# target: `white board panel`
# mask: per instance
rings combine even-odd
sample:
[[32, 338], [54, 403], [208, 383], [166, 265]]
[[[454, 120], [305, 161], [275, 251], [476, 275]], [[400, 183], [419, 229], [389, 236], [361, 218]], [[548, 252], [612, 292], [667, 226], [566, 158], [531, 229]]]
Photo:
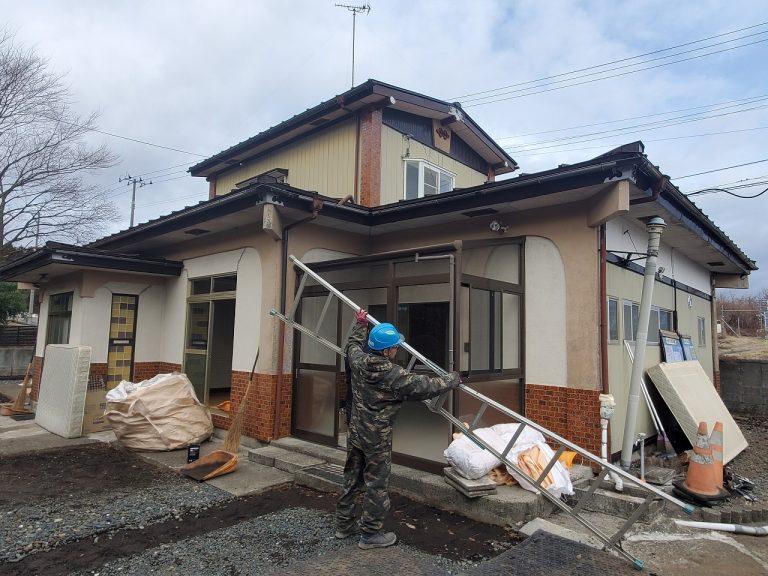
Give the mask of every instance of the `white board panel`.
[[90, 367], [91, 348], [87, 346], [65, 345], [48, 345], [46, 349], [35, 420], [38, 425], [53, 433], [66, 438], [81, 437], [85, 401]]

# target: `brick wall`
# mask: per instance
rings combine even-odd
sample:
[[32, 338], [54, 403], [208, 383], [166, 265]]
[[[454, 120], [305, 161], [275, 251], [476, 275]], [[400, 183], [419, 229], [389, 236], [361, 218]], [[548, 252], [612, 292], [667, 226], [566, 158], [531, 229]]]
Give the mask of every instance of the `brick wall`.
[[718, 393], [718, 394], [722, 396], [721, 381], [720, 371], [718, 370], [713, 372], [713, 382], [714, 386]]
[[[266, 374], [255, 374], [243, 424], [243, 435], [264, 441], [273, 439], [274, 413], [275, 409], [275, 392], [278, 379], [278, 375]], [[281, 405], [279, 437], [288, 436], [290, 432], [292, 389], [292, 376], [286, 373], [283, 377], [281, 396]], [[247, 387], [249, 378], [249, 372], [233, 371], [231, 399], [233, 412], [236, 413], [239, 408]], [[224, 417], [217, 417], [214, 423], [218, 426], [217, 421], [222, 424], [221, 428], [228, 428], [229, 424]]]
[[43, 357], [36, 356], [33, 358], [32, 373], [32, 384], [30, 396], [33, 401], [37, 401], [39, 396], [39, 392], [42, 372], [43, 361]]
[[364, 206], [371, 207], [380, 205], [381, 170], [381, 149], [382, 109], [370, 109], [361, 113], [360, 120], [360, 194], [359, 203]]
[[153, 377], [159, 374], [165, 373], [180, 372], [181, 370], [181, 365], [172, 363], [156, 361], [158, 362], [135, 362], [133, 369], [133, 379], [136, 383]]
[[599, 407], [599, 391], [530, 384], [526, 384], [526, 395], [525, 404], [527, 417], [544, 426], [559, 435], [596, 454], [600, 454], [601, 438]]

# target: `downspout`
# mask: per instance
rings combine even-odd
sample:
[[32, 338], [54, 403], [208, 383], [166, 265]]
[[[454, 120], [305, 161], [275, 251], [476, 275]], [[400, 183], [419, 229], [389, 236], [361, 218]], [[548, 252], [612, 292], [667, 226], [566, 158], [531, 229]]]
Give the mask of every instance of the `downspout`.
[[[312, 206], [312, 214], [302, 219], [287, 225], [283, 229], [281, 244], [280, 306], [280, 312], [285, 315], [286, 307], [286, 298], [289, 238], [290, 230], [308, 222], [315, 220], [323, 206], [323, 200], [315, 199]], [[279, 321], [278, 350], [277, 366], [278, 372], [274, 393], [275, 400], [272, 436], [273, 440], [279, 436], [281, 406], [282, 408], [282, 388], [284, 380], [284, 369], [285, 323]]]
[[645, 269], [634, 354], [627, 407], [621, 457], [621, 465], [625, 470], [629, 470], [632, 458], [632, 451], [635, 441], [637, 418], [637, 412], [640, 402], [643, 373], [653, 292], [657, 267], [658, 255], [661, 235], [666, 225], [663, 219], [657, 216], [650, 219], [647, 226], [648, 238], [647, 256], [645, 263]]
[[[600, 308], [600, 347], [601, 367], [602, 393], [600, 397], [601, 437], [601, 458], [608, 463], [608, 434], [609, 424], [615, 409], [615, 400], [610, 394], [608, 364], [608, 318], [607, 295], [607, 270], [606, 223], [600, 225], [599, 232], [600, 248], [599, 252], [600, 264], [599, 270], [600, 278], [599, 286]], [[618, 474], [611, 472], [610, 476], [614, 483], [614, 489], [619, 492], [623, 492], [623, 481]]]
[[668, 180], [667, 176], [662, 175], [654, 184], [651, 188], [652, 192], [650, 196], [646, 197], [638, 198], [630, 200], [630, 205], [635, 205], [647, 203], [656, 201], [659, 197]]

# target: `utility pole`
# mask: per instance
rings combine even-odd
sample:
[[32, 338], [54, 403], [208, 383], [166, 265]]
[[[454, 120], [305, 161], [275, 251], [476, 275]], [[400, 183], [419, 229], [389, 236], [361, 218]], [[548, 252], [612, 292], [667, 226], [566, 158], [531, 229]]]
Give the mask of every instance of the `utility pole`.
[[371, 8], [369, 4], [357, 5], [334, 4], [337, 7], [341, 7], [346, 9], [352, 13], [353, 19], [352, 42], [352, 79], [351, 86], [354, 87], [355, 69], [355, 45], [356, 23], [356, 17], [358, 13], [363, 13], [368, 14]]
[[134, 227], [135, 208], [136, 186], [142, 187], [153, 184], [151, 180], [147, 182], [140, 178], [134, 178], [128, 174], [124, 177], [119, 178], [119, 182], [126, 182], [130, 185], [132, 185], [132, 196], [131, 200], [130, 223], [129, 227]]

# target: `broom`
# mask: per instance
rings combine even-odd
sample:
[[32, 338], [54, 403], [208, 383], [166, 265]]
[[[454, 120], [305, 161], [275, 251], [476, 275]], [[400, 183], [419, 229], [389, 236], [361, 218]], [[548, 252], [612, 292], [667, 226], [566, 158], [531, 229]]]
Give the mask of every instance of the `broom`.
[[257, 351], [256, 355], [243, 398], [242, 398], [236, 414], [232, 418], [228, 432], [224, 443], [223, 450], [235, 454], [239, 453], [243, 422], [250, 398], [250, 393], [252, 385], [257, 361], [260, 353]]
[[15, 412], [26, 412], [24, 407], [26, 403], [27, 399], [27, 394], [29, 381], [29, 377], [32, 364], [32, 362], [30, 362], [27, 367], [21, 388], [11, 408]]

